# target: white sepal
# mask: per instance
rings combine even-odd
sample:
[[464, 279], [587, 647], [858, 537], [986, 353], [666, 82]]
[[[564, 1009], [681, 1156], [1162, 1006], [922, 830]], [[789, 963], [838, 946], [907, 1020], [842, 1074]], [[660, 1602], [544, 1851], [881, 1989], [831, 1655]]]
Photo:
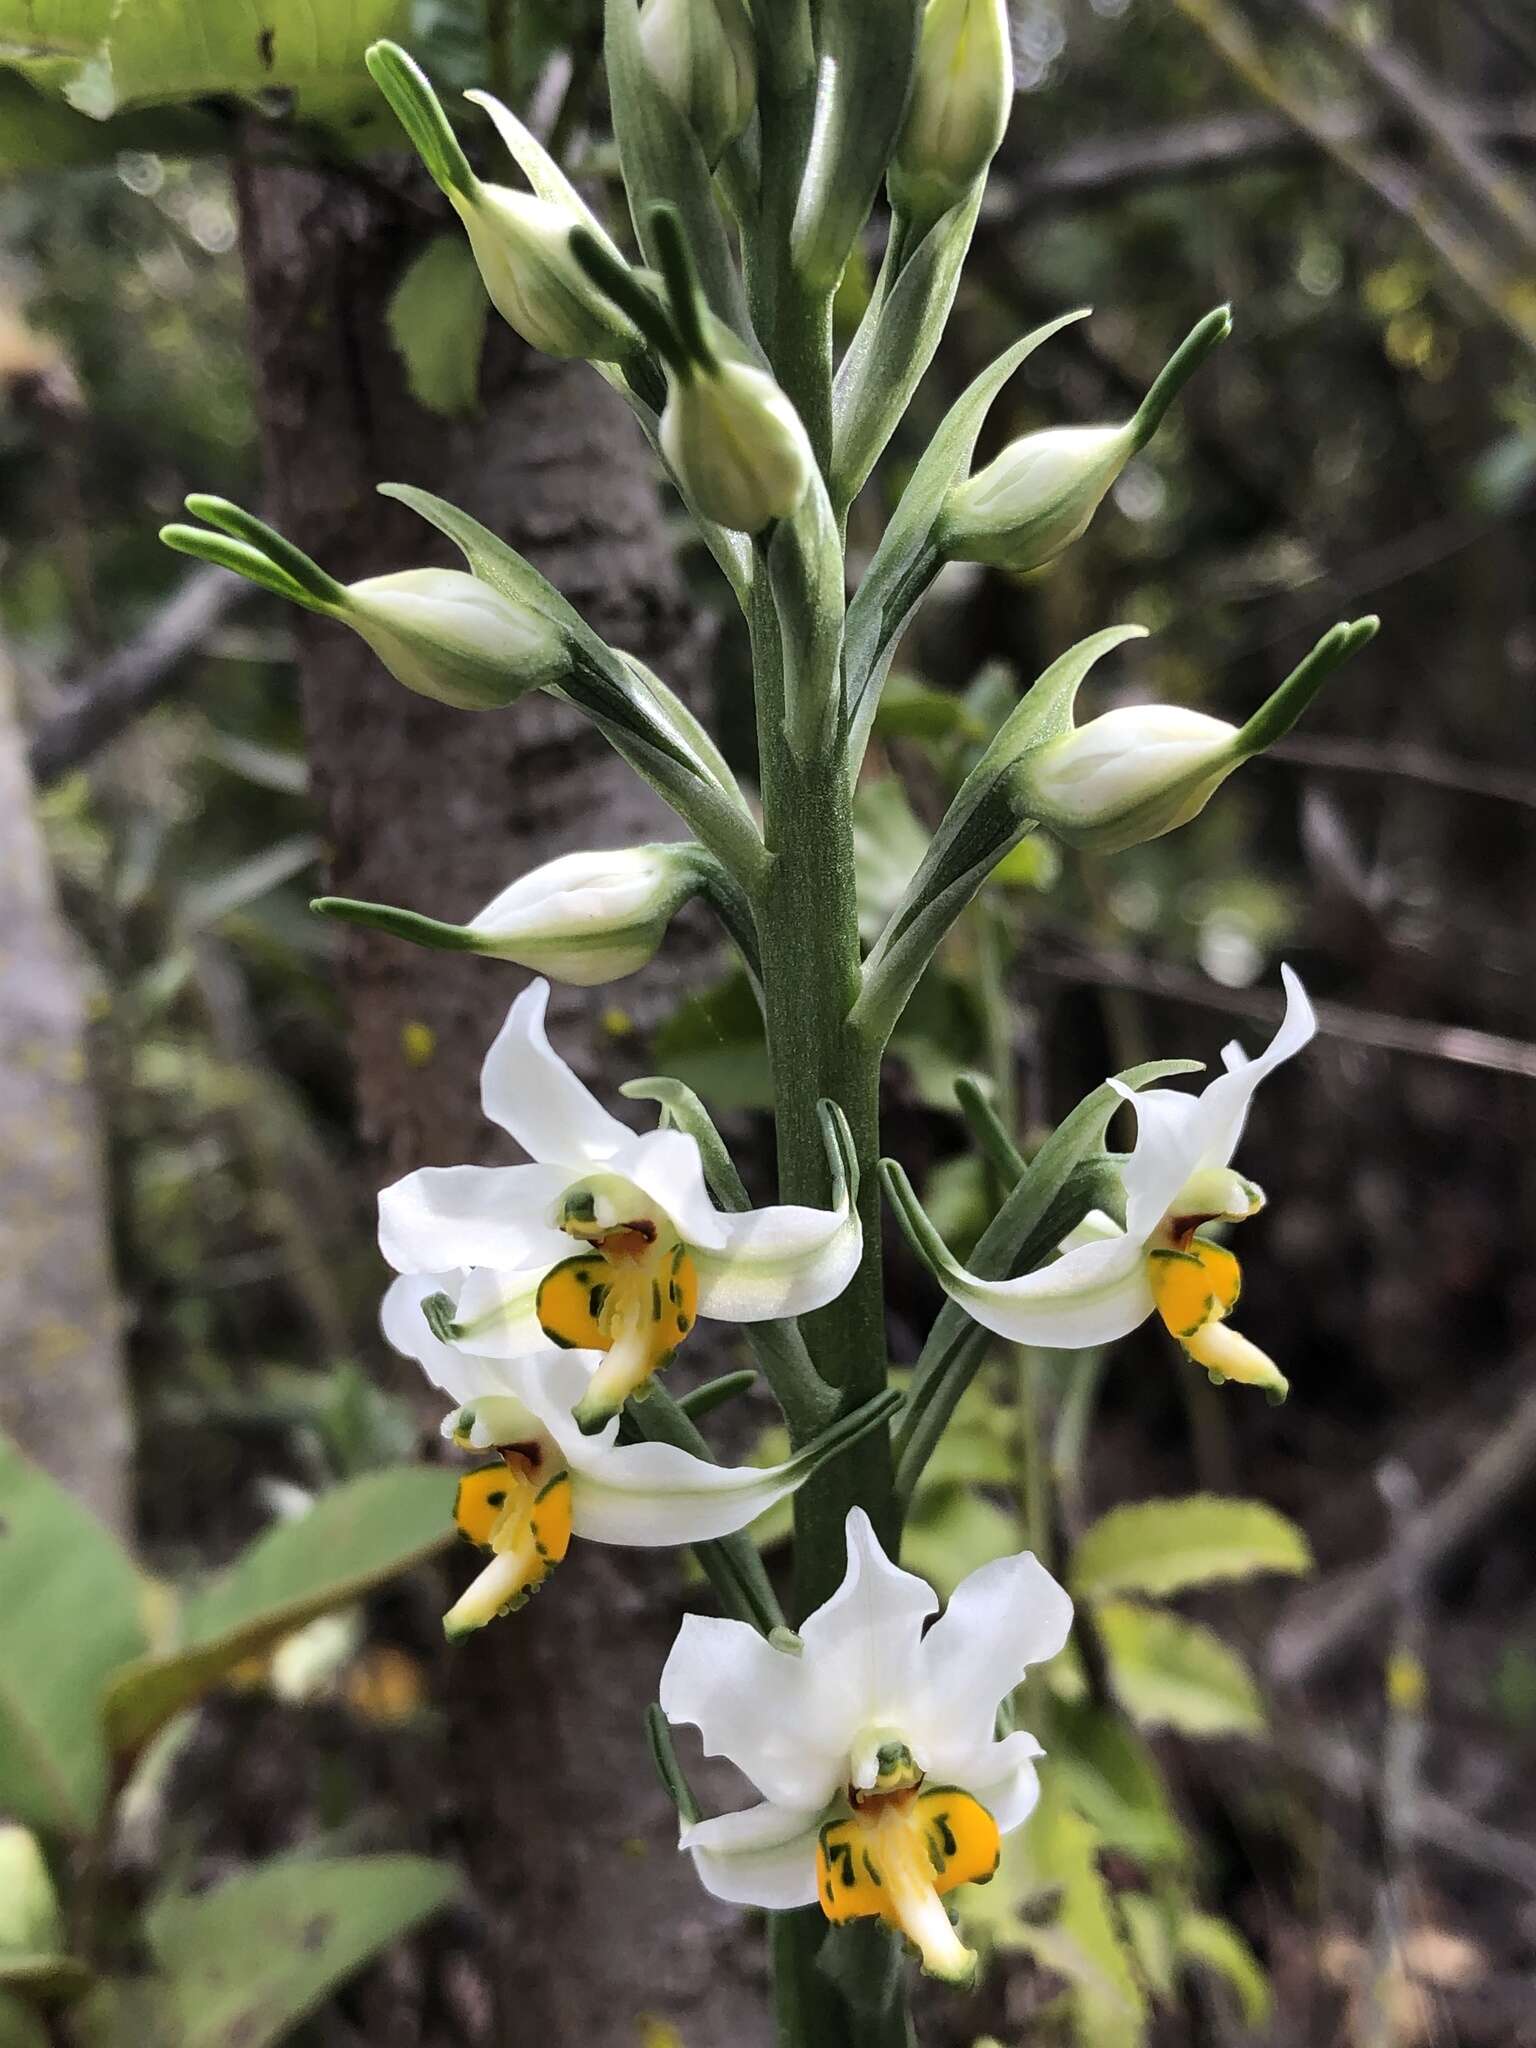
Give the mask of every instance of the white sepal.
[[643, 0], [638, 27], [639, 42], [648, 70], [690, 126], [708, 163], [713, 166], [750, 120], [757, 94], [756, 46], [752, 22], [741, 0]]
[[956, 204], [987, 169], [1001, 142], [1009, 118], [1014, 84], [1010, 30], [1006, 0], [928, 0], [907, 113], [888, 180], [893, 203], [921, 226], [930, 222]]
[[936, 534], [947, 556], [1024, 574], [1043, 566], [1081, 536], [1136, 447], [1133, 430], [1128, 427], [1059, 427], [1024, 436], [1009, 444], [994, 460], [953, 490], [945, 502]]
[[767, 373], [745, 362], [721, 359], [713, 368], [694, 367], [684, 380], [669, 373], [668, 399], [660, 423], [660, 447], [683, 489], [704, 517], [728, 528], [750, 534], [795, 512], [808, 489], [815, 461], [804, 427], [792, 402]]
[[1245, 757], [1238, 729], [1225, 721], [1183, 706], [1154, 704], [1116, 707], [1023, 759], [1017, 777], [1023, 803], [1046, 828], [1069, 846], [1114, 854], [1165, 834], [1191, 821]]
[[656, 845], [563, 855], [516, 879], [467, 924], [479, 951], [503, 957], [570, 985], [593, 986], [625, 977], [645, 966], [654, 956], [677, 909], [697, 888], [699, 871], [695, 847]]

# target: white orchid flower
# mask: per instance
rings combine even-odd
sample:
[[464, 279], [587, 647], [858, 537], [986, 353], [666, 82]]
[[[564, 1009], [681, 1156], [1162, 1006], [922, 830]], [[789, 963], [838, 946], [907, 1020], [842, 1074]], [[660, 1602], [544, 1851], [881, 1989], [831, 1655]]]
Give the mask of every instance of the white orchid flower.
[[1126, 1336], [1155, 1311], [1188, 1355], [1218, 1380], [1232, 1379], [1262, 1387], [1283, 1400], [1289, 1384], [1268, 1356], [1225, 1323], [1240, 1294], [1240, 1268], [1231, 1251], [1199, 1234], [1203, 1225], [1246, 1220], [1264, 1206], [1263, 1192], [1231, 1166], [1258, 1083], [1311, 1041], [1316, 1019], [1298, 977], [1285, 966], [1286, 1012], [1268, 1048], [1251, 1061], [1234, 1042], [1223, 1050], [1224, 1071], [1196, 1096], [1165, 1089], [1121, 1090], [1137, 1113], [1137, 1141], [1123, 1168], [1126, 1228], [1096, 1211], [1068, 1240], [1052, 1264], [1011, 1280], [986, 1280], [962, 1268], [923, 1219], [905, 1215], [944, 1289], [975, 1321], [1016, 1343], [1056, 1348], [1092, 1347]]
[[387, 1261], [403, 1276], [448, 1275], [456, 1283], [397, 1299], [390, 1313], [391, 1341], [426, 1364], [434, 1346], [458, 1346], [478, 1356], [513, 1357], [546, 1341], [607, 1354], [576, 1410], [583, 1429], [598, 1429], [671, 1358], [700, 1315], [739, 1323], [792, 1317], [821, 1307], [841, 1293], [857, 1268], [861, 1250], [855, 1164], [845, 1122], [829, 1108], [824, 1119], [835, 1187], [831, 1210], [784, 1204], [729, 1215], [716, 1209], [707, 1194], [697, 1140], [673, 1129], [636, 1134], [607, 1113], [549, 1044], [543, 1026], [549, 986], [540, 980], [518, 996], [482, 1070], [482, 1102], [486, 1116], [512, 1135], [530, 1156], [526, 1166], [422, 1168], [380, 1194], [380, 1246]]
[[[454, 1520], [463, 1535], [492, 1554], [489, 1562], [444, 1619], [445, 1633], [453, 1640], [524, 1604], [563, 1559], [573, 1536], [623, 1547], [661, 1547], [709, 1541], [739, 1530], [793, 1491], [824, 1460], [839, 1453], [877, 1421], [884, 1404], [873, 1404], [838, 1423], [784, 1464], [766, 1468], [721, 1466], [661, 1442], [620, 1443], [617, 1415], [597, 1434], [584, 1433], [573, 1416], [602, 1357], [596, 1352], [547, 1350], [516, 1359], [479, 1359], [451, 1345], [436, 1344], [428, 1374], [454, 1402], [442, 1429], [460, 1448], [496, 1452], [498, 1461], [467, 1474], [459, 1486]], [[397, 1336], [422, 1288], [456, 1278], [447, 1273], [396, 1281], [386, 1302], [385, 1333]]]
[[688, 1615], [661, 1675], [660, 1704], [669, 1722], [697, 1725], [706, 1754], [728, 1757], [764, 1795], [759, 1806], [683, 1825], [680, 1838], [707, 1889], [722, 1899], [781, 1911], [818, 1903], [830, 1921], [878, 1916], [914, 1942], [928, 1971], [956, 1982], [970, 1978], [975, 1962], [950, 1923], [940, 1895], [995, 1872], [1001, 1837], [1026, 1821], [1038, 1798], [1036, 1739], [1022, 1731], [995, 1739], [997, 1710], [1030, 1666], [1055, 1656], [1066, 1640], [1072, 1612], [1069, 1597], [1032, 1554], [991, 1561], [961, 1582], [940, 1621], [922, 1631], [939, 1602], [927, 1583], [889, 1563], [862, 1508], [847, 1519], [848, 1569], [840, 1589], [801, 1627], [798, 1651], [776, 1647], [744, 1623]]

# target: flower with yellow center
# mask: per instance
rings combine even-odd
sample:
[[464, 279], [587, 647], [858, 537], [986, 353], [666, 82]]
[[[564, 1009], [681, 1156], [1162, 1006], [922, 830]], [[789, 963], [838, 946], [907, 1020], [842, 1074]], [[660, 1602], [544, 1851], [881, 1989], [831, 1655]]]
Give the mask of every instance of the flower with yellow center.
[[[525, 1604], [564, 1558], [573, 1537], [627, 1547], [660, 1547], [708, 1541], [736, 1532], [791, 1493], [824, 1460], [844, 1450], [879, 1419], [879, 1403], [840, 1420], [791, 1459], [771, 1468], [720, 1466], [667, 1443], [620, 1443], [616, 1416], [597, 1435], [583, 1432], [574, 1416], [601, 1356], [592, 1352], [547, 1350], [521, 1358], [487, 1360], [429, 1338], [428, 1373], [455, 1403], [442, 1429], [461, 1449], [493, 1453], [493, 1460], [465, 1474], [458, 1491], [454, 1517], [461, 1534], [489, 1555], [484, 1568], [444, 1618], [445, 1633], [454, 1640]], [[409, 1306], [408, 1291], [455, 1281], [458, 1276], [443, 1273], [396, 1284], [385, 1316], [386, 1334], [395, 1337]]]
[[1125, 1229], [1097, 1211], [1069, 1237], [1051, 1264], [1008, 1280], [987, 1280], [968, 1271], [950, 1256], [926, 1219], [903, 1208], [903, 1218], [946, 1292], [978, 1323], [1013, 1342], [1052, 1348], [1100, 1345], [1127, 1335], [1155, 1311], [1189, 1357], [1219, 1381], [1229, 1379], [1261, 1387], [1283, 1400], [1289, 1384], [1269, 1356], [1226, 1323], [1240, 1291], [1240, 1266], [1230, 1251], [1200, 1234], [1205, 1225], [1246, 1220], [1263, 1206], [1263, 1192], [1231, 1166], [1251, 1101], [1260, 1082], [1312, 1039], [1317, 1026], [1299, 978], [1282, 968], [1287, 1004], [1281, 1025], [1267, 1049], [1251, 1062], [1234, 1043], [1224, 1050], [1224, 1071], [1196, 1096], [1156, 1087], [1124, 1094], [1137, 1113], [1137, 1141], [1121, 1172], [1127, 1207]]
[[[582, 1428], [598, 1430], [669, 1361], [700, 1315], [739, 1323], [792, 1317], [823, 1306], [841, 1293], [859, 1264], [861, 1244], [855, 1166], [845, 1124], [830, 1108], [824, 1120], [835, 1186], [831, 1210], [783, 1204], [731, 1214], [716, 1210], [707, 1192], [697, 1141], [676, 1129], [635, 1133], [610, 1115], [549, 1045], [543, 1025], [549, 986], [540, 980], [518, 996], [482, 1070], [482, 1102], [486, 1115], [519, 1142], [532, 1163], [518, 1166], [425, 1168], [384, 1189], [379, 1200], [381, 1250], [400, 1276], [385, 1307], [391, 1342], [426, 1363], [444, 1345], [486, 1358], [513, 1358], [547, 1343], [606, 1354], [576, 1408]], [[419, 1276], [446, 1274], [451, 1281], [423, 1290]]]
[[659, 1701], [669, 1721], [697, 1725], [707, 1754], [727, 1756], [764, 1795], [756, 1807], [683, 1825], [680, 1841], [709, 1891], [726, 1900], [782, 1911], [818, 1903], [833, 1922], [878, 1917], [911, 1940], [928, 1972], [956, 1982], [969, 1980], [976, 1962], [952, 1926], [942, 1898], [963, 1882], [984, 1882], [996, 1869], [1001, 1837], [1025, 1822], [1038, 1797], [1036, 1741], [1022, 1730], [996, 1740], [997, 1709], [1031, 1666], [1053, 1657], [1066, 1642], [1071, 1600], [1033, 1556], [1024, 1554], [990, 1562], [961, 1582], [941, 1619], [924, 1631], [939, 1602], [926, 1583], [889, 1563], [863, 1510], [853, 1509], [847, 1521], [848, 1570], [840, 1589], [803, 1624], [796, 1649], [777, 1648], [743, 1623], [688, 1615], [663, 1671]]

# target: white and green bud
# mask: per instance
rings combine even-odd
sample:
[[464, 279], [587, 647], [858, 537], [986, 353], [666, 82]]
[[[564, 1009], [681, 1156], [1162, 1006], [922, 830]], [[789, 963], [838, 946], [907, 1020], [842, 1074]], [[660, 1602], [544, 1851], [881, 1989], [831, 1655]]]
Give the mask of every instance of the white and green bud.
[[701, 888], [706, 858], [695, 844], [688, 842], [563, 855], [517, 879], [464, 926], [444, 923], [393, 907], [340, 898], [317, 898], [313, 909], [439, 949], [473, 952], [510, 961], [556, 981], [585, 988], [621, 979], [640, 970], [654, 957], [678, 908]]
[[1241, 727], [1185, 706], [1154, 704], [1119, 706], [1075, 727], [1071, 724], [1072, 702], [1093, 658], [1136, 631], [1120, 628], [1095, 636], [1054, 667], [1036, 688], [1042, 700], [1032, 719], [1029, 697], [1019, 711], [1021, 728], [1044, 727], [1039, 743], [1018, 749], [1007, 772], [1012, 806], [1070, 847], [1112, 854], [1159, 837], [1193, 820], [1227, 776], [1290, 730], [1330, 674], [1375, 635], [1377, 620], [1369, 617], [1334, 627]]
[[929, 224], [960, 201], [987, 169], [1000, 144], [1009, 119], [1014, 83], [1007, 0], [927, 0], [911, 97], [887, 183], [894, 206], [920, 227]]
[[705, 518], [732, 529], [751, 534], [796, 512], [810, 484], [815, 462], [806, 431], [792, 402], [767, 372], [737, 360], [718, 360], [710, 365], [692, 364], [680, 375], [668, 370], [668, 397], [660, 428], [660, 445], [683, 490]]
[[592, 285], [570, 251], [571, 230], [594, 225], [588, 211], [502, 185], [478, 183], [472, 196], [448, 194], [464, 225], [487, 294], [503, 319], [529, 344], [547, 355], [601, 361], [620, 360], [639, 347], [639, 335], [613, 303]]
[[981, 470], [951, 491], [943, 506], [934, 534], [942, 552], [949, 557], [1023, 574], [1044, 566], [1078, 539], [1132, 456], [1148, 443], [1189, 375], [1231, 328], [1230, 311], [1223, 306], [1201, 320], [1163, 370], [1132, 420], [1118, 426], [1053, 428], [1018, 438]]
[[755, 106], [757, 89], [756, 45], [752, 23], [743, 0], [644, 0], [637, 31], [648, 70], [690, 126], [707, 161], [713, 166], [747, 125]]
[[554, 683], [569, 671], [569, 654], [559, 628], [532, 607], [519, 605], [476, 577], [462, 571], [426, 567], [365, 579], [345, 587], [333, 613], [360, 634], [395, 678], [415, 692], [467, 710], [503, 707], [533, 689]]
[[1118, 707], [1091, 720], [1062, 739], [1047, 744], [1021, 764], [1021, 794], [1028, 807], [1053, 834], [1068, 845], [1110, 853], [1162, 836], [1195, 818], [1220, 783], [1241, 762], [1237, 727], [1187, 707], [1156, 704]]
[[435, 181], [461, 218], [488, 295], [507, 323], [530, 345], [549, 355], [603, 361], [623, 359], [639, 346], [639, 336], [615, 304], [595, 288], [571, 252], [570, 236], [578, 227], [604, 238], [599, 223], [534, 135], [492, 95], [475, 92], [466, 96], [487, 113], [533, 188], [530, 192], [481, 180], [472, 169], [429, 80], [410, 56], [392, 42], [380, 41], [366, 52], [366, 64]]

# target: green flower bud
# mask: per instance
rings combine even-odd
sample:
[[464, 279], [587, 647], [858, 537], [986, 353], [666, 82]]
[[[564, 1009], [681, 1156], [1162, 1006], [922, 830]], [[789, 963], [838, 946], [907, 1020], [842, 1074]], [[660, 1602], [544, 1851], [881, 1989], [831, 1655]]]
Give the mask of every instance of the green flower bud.
[[571, 229], [592, 224], [588, 211], [506, 186], [478, 183], [469, 196], [451, 188], [448, 194], [462, 220], [488, 295], [503, 319], [530, 345], [551, 356], [605, 361], [622, 359], [640, 346], [638, 333], [610, 299], [594, 287], [570, 251]]
[[742, 0], [643, 0], [638, 31], [642, 51], [651, 74], [691, 127], [709, 164], [714, 165], [747, 124], [755, 106], [757, 86], [756, 49], [752, 23]]
[[911, 99], [887, 182], [894, 206], [924, 227], [956, 204], [987, 169], [1005, 133], [1013, 94], [1013, 69], [1006, 0], [927, 0]]
[[1023, 759], [1019, 771], [1022, 798], [1028, 809], [1058, 838], [1072, 846], [1111, 854], [1160, 836], [1190, 821], [1244, 757], [1236, 726], [1193, 709], [1169, 705], [1136, 705], [1112, 709]]
[[1231, 332], [1230, 310], [1222, 306], [1198, 323], [1159, 375], [1132, 419], [1120, 426], [1054, 428], [1021, 437], [1008, 445], [993, 461], [950, 492], [936, 525], [935, 538], [945, 555], [1019, 573], [1040, 569], [1080, 537], [1129, 459], [1149, 442], [1184, 383], [1214, 346]]
[[1080, 537], [1136, 447], [1129, 427], [1048, 429], [1013, 441], [989, 464], [950, 493], [941, 515], [937, 537], [944, 554], [1021, 574], [1042, 567]]
[[731, 529], [752, 533], [795, 512], [810, 483], [815, 460], [803, 425], [791, 401], [766, 372], [740, 361], [720, 361], [710, 367], [692, 367], [685, 376], [669, 375], [669, 393], [660, 428], [660, 445], [680, 484], [703, 516]]
[[446, 924], [389, 906], [336, 898], [317, 899], [315, 910], [436, 948], [474, 952], [511, 961], [557, 981], [585, 987], [621, 979], [642, 969], [654, 956], [677, 909], [700, 888], [702, 854], [696, 845], [687, 842], [564, 855], [517, 879], [464, 926]]
[[559, 630], [534, 608], [517, 605], [488, 584], [462, 571], [426, 567], [370, 578], [345, 586], [333, 612], [362, 636], [397, 680], [416, 692], [463, 709], [504, 707], [530, 690], [558, 681], [569, 669], [569, 655]]

